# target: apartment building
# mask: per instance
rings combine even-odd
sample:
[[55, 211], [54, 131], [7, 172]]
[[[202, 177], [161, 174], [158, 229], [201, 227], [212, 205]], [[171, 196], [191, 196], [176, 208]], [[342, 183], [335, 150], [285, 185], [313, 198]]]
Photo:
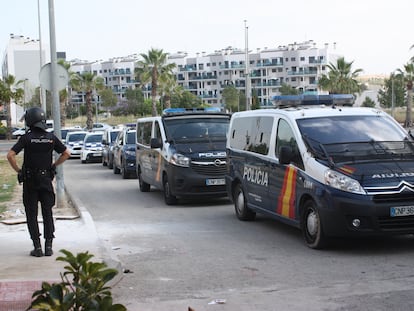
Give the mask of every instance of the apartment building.
[[[327, 64], [335, 62], [340, 55], [336, 54], [336, 45], [325, 44], [322, 48], [318, 48], [315, 43], [312, 40], [300, 43], [295, 43], [275, 48], [266, 48], [248, 52], [249, 63], [247, 69], [250, 82], [250, 98], [254, 93], [258, 98], [261, 106], [272, 105], [272, 97], [279, 94], [280, 87], [285, 83], [299, 90], [299, 93], [318, 92], [318, 78], [323, 74], [327, 73]], [[223, 107], [224, 103], [221, 95], [224, 88], [229, 85], [233, 85], [239, 90], [245, 92], [246, 88], [246, 55], [245, 50], [229, 47], [221, 50], [217, 50], [212, 53], [198, 53], [195, 57], [191, 57], [185, 52], [169, 53], [168, 62], [176, 64], [175, 74], [178, 84], [212, 106]], [[88, 62], [84, 61], [72, 61], [71, 70], [78, 73], [86, 71], [92, 72], [104, 78], [106, 85], [110, 86], [121, 102], [125, 98], [125, 89], [133, 87], [141, 87], [136, 79], [134, 73], [135, 65], [139, 58], [138, 54], [125, 57], [115, 58], [105, 61]], [[143, 87], [145, 97], [150, 97], [150, 84]], [[76, 93], [73, 102], [84, 101]]]

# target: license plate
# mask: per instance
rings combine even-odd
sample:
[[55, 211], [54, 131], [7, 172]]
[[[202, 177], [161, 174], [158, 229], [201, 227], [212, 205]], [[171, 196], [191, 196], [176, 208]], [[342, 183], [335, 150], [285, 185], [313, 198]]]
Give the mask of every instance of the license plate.
[[207, 186], [220, 185], [224, 185], [225, 183], [225, 179], [206, 179], [206, 184]]
[[93, 157], [94, 156], [98, 157], [101, 156], [101, 153], [93, 153]]
[[409, 216], [414, 215], [414, 206], [401, 206], [399, 207], [391, 207], [390, 210], [390, 216], [392, 217], [405, 216]]

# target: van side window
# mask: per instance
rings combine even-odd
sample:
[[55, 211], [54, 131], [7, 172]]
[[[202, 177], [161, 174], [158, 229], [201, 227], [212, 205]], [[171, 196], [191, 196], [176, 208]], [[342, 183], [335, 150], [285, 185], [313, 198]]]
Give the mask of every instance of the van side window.
[[160, 125], [159, 127], [159, 123], [157, 120], [154, 125], [154, 138], [162, 138], [161, 134]]
[[281, 146], [287, 146], [291, 148], [294, 155], [292, 162], [300, 168], [304, 168], [303, 164], [297, 143], [293, 132], [289, 124], [284, 120], [280, 119], [278, 126], [276, 140], [276, 145], [275, 151], [276, 157], [279, 157], [280, 151]]
[[149, 146], [150, 144], [151, 135], [152, 127], [152, 121], [148, 122], [138, 123], [136, 134], [137, 136], [137, 143]]
[[265, 117], [262, 116], [258, 117], [252, 117], [236, 119], [233, 124], [233, 130], [230, 134], [230, 145], [232, 148], [254, 152], [260, 154], [267, 155], [269, 150], [270, 140], [273, 123], [273, 117]]

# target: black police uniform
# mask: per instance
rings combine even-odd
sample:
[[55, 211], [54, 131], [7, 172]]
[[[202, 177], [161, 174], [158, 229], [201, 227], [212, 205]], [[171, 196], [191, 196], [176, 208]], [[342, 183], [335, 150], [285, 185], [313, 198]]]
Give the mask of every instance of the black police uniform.
[[39, 239], [40, 235], [37, 218], [38, 212], [38, 202], [40, 202], [44, 226], [44, 238], [51, 241], [54, 237], [54, 225], [52, 212], [52, 208], [55, 203], [55, 195], [52, 183], [54, 175], [54, 171], [52, 167], [53, 152], [62, 153], [66, 150], [66, 146], [53, 134], [36, 127], [32, 127], [30, 131], [23, 135], [11, 149], [17, 154], [24, 149], [24, 160], [22, 169], [24, 178], [23, 187], [23, 202], [25, 209], [28, 229], [32, 240], [34, 241]]

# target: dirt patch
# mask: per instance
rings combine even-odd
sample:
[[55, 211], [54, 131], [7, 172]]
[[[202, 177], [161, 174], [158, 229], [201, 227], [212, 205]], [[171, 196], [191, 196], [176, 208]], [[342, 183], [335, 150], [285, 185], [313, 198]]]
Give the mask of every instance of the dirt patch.
[[[14, 190], [12, 198], [9, 202], [6, 203], [6, 210], [0, 214], [0, 222], [7, 224], [14, 224], [27, 222], [26, 221], [25, 213], [22, 198], [22, 185], [17, 185]], [[59, 219], [74, 219], [79, 217], [78, 211], [76, 209], [73, 203], [70, 199], [69, 196], [64, 193], [62, 198], [63, 199], [59, 201], [59, 205], [53, 207], [53, 214], [54, 218]], [[39, 206], [39, 221], [41, 221], [41, 214], [40, 203]]]

